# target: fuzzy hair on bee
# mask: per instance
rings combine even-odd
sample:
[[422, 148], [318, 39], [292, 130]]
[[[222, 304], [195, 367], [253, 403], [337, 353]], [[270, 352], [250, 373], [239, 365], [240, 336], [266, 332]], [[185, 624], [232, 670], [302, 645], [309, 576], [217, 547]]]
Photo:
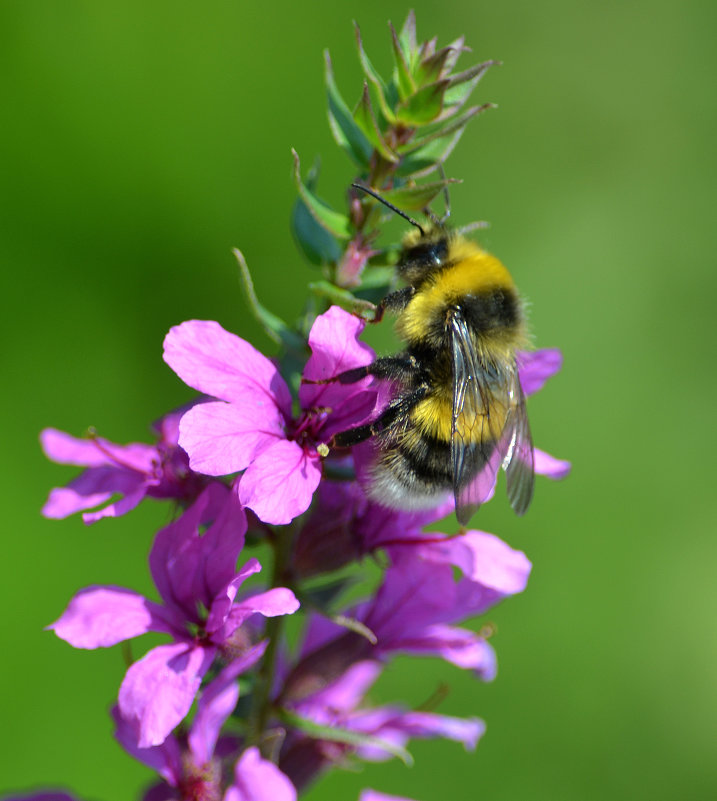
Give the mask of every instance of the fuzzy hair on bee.
[[533, 447], [515, 354], [528, 345], [523, 305], [510, 274], [500, 261], [470, 240], [435, 220], [424, 227], [365, 187], [356, 185], [407, 219], [416, 227], [405, 236], [396, 269], [405, 286], [387, 295], [377, 308], [377, 320], [387, 311], [396, 314], [395, 331], [406, 347], [399, 354], [378, 358], [370, 365], [343, 373], [334, 380], [350, 384], [368, 375], [392, 383], [393, 399], [373, 422], [335, 435], [334, 444], [343, 448], [373, 438], [377, 453], [366, 490], [372, 500], [389, 508], [408, 509], [431, 508], [453, 493], [458, 522], [465, 526], [476, 509], [492, 495], [500, 468], [506, 472], [508, 497], [516, 514], [523, 515], [533, 495]]

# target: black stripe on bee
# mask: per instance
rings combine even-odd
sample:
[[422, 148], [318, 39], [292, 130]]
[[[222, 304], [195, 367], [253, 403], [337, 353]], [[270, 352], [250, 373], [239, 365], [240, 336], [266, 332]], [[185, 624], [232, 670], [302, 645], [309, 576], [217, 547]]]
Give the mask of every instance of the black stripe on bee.
[[460, 307], [468, 325], [469, 329], [479, 332], [488, 332], [503, 328], [512, 328], [520, 322], [520, 304], [517, 294], [509, 288], [501, 287], [496, 287], [485, 292], [473, 295], [467, 295], [461, 298]]

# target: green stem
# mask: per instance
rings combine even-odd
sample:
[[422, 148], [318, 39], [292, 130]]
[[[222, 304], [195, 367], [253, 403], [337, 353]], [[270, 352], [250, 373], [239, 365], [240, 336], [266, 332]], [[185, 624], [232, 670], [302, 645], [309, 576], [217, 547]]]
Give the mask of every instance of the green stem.
[[[276, 668], [276, 659], [285, 621], [286, 615], [280, 615], [267, 620], [265, 635], [268, 640], [268, 645], [257, 674], [253, 695], [252, 710], [247, 740], [249, 745], [257, 745], [265, 758], [271, 758], [269, 751], [270, 744], [267, 739], [266, 732], [272, 709], [272, 699], [271, 694]], [[291, 525], [274, 531], [274, 562], [272, 574], [271, 587], [290, 586], [290, 567], [296, 526]]]

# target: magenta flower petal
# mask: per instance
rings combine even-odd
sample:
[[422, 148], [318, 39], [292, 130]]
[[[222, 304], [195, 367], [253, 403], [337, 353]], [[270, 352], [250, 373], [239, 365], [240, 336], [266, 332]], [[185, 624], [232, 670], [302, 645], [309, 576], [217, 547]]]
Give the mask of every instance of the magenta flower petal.
[[315, 454], [305, 452], [295, 441], [279, 440], [258, 456], [242, 476], [239, 483], [239, 497], [242, 505], [251, 508], [262, 521], [275, 525], [286, 524], [308, 509], [321, 477], [320, 458]]
[[531, 568], [531, 564], [523, 552], [512, 549], [495, 535], [478, 531], [469, 531], [462, 535], [436, 540], [433, 536], [428, 544], [416, 546], [414, 552], [427, 561], [457, 566], [467, 578], [502, 596], [522, 592], [525, 588]]
[[151, 630], [155, 630], [156, 618], [153, 612], [158, 606], [135, 593], [120, 587], [91, 587], [80, 591], [73, 598], [60, 618], [47, 628], [55, 631], [56, 635], [76, 648], [94, 649], [100, 647], [109, 647], [129, 638], [141, 635]]
[[483, 721], [477, 718], [470, 718], [466, 719], [426, 712], [404, 712], [400, 716], [395, 724], [408, 736], [426, 738], [439, 737], [452, 740], [460, 743], [468, 750], [475, 750], [478, 741], [485, 732], [485, 725]]
[[62, 519], [80, 511], [96, 507], [110, 499], [113, 493], [109, 492], [99, 492], [87, 495], [81, 495], [70, 487], [54, 488], [50, 491], [48, 498], [41, 511], [44, 517], [52, 519]]
[[[229, 493], [219, 485], [210, 485], [184, 514], [157, 534], [150, 555], [150, 567], [154, 581], [167, 607], [184, 618], [197, 622], [197, 603], [209, 608], [217, 595], [234, 579], [237, 558], [244, 544], [244, 535], [247, 527], [245, 515], [233, 493]], [[215, 497], [224, 499], [225, 503], [220, 515], [203, 535], [199, 534], [200, 524], [205, 521], [205, 513]]]
[[151, 446], [138, 443], [122, 446], [100, 438], [76, 438], [64, 432], [51, 428], [46, 428], [40, 434], [41, 445], [46, 456], [53, 461], [62, 464], [90, 467], [109, 466], [120, 466], [141, 472], [151, 472], [157, 451]]
[[133, 492], [127, 494], [116, 502], [108, 505], [94, 512], [85, 512], [82, 517], [84, 522], [87, 524], [93, 523], [100, 519], [107, 517], [118, 517], [123, 515], [135, 508], [144, 498], [147, 493], [147, 482], [143, 482], [142, 486]]
[[282, 773], [276, 765], [269, 761], [261, 758], [258, 748], [250, 746], [236, 763], [233, 783], [226, 793], [222, 801], [296, 801], [297, 793], [293, 785], [286, 775]]
[[445, 660], [463, 669], [471, 670], [484, 681], [492, 681], [497, 673], [497, 662], [494, 649], [487, 641], [471, 631], [457, 627], [436, 624], [428, 627], [418, 636], [407, 640], [400, 645], [400, 649], [408, 653], [432, 655], [439, 656]]
[[212, 662], [217, 649], [187, 646], [184, 642], [156, 647], [130, 666], [121, 685], [118, 698], [120, 713], [135, 726], [138, 747], [143, 748], [162, 744], [175, 726], [179, 724], [188, 713], [205, 674]]
[[244, 398], [264, 395], [288, 417], [291, 411], [291, 397], [287, 386], [274, 364], [247, 342], [223, 329], [217, 322], [193, 320], [172, 328], [164, 340], [164, 360], [188, 385], [199, 391], [222, 400], [241, 403]]
[[206, 764], [212, 758], [221, 728], [234, 710], [239, 696], [239, 689], [236, 678], [254, 665], [263, 655], [269, 643], [265, 640], [246, 651], [243, 655], [226, 665], [216, 677], [202, 691], [188, 737], [188, 743], [196, 765]]
[[115, 723], [115, 737], [119, 743], [133, 758], [146, 765], [163, 777], [172, 786], [176, 786], [181, 779], [183, 772], [182, 752], [178, 740], [173, 737], [168, 737], [162, 745], [146, 748], [137, 747], [137, 738], [135, 727], [121, 715], [117, 706], [110, 711]]
[[[371, 348], [357, 339], [365, 326], [364, 321], [336, 306], [332, 306], [328, 311], [316, 318], [309, 335], [309, 343], [312, 353], [303, 372], [303, 378], [310, 381], [323, 380], [333, 377], [344, 371], [369, 364], [374, 360], [374, 354]], [[348, 394], [355, 394], [357, 388], [368, 382], [363, 382], [352, 389], [338, 383], [320, 384], [303, 383], [299, 392], [300, 405], [305, 409], [318, 406], [334, 406], [338, 400], [343, 400]]]
[[190, 467], [200, 473], [217, 476], [226, 475], [243, 470], [250, 464], [257, 454], [269, 447], [278, 438], [283, 438], [283, 418], [278, 408], [271, 398], [264, 394], [254, 393], [229, 403], [214, 402], [197, 405], [185, 413], [180, 422], [180, 444], [189, 456]]
[[520, 383], [525, 395], [531, 395], [542, 389], [547, 380], [558, 372], [561, 368], [563, 359], [561, 351], [557, 349], [543, 349], [537, 351], [518, 353]]
[[144, 496], [148, 482], [145, 474], [121, 467], [106, 466], [88, 468], [75, 478], [64, 488], [56, 488], [52, 490], [42, 511], [45, 516], [56, 519], [65, 517], [75, 512], [93, 508], [109, 500], [115, 494], [130, 495], [141, 492], [140, 500]]
[[561, 479], [567, 476], [571, 470], [571, 462], [558, 459], [543, 451], [536, 448], [534, 450], [535, 467], [535, 472], [553, 479]]
[[300, 604], [291, 590], [279, 587], [247, 598], [234, 604], [230, 614], [231, 625], [237, 627], [251, 615], [256, 613], [271, 617], [288, 614], [292, 614], [298, 610]]

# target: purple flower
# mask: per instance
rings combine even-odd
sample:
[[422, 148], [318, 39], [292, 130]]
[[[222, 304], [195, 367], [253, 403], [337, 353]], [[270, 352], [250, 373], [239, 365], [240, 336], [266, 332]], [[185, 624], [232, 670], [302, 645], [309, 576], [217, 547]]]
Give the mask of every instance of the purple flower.
[[[66, 517], [76, 512], [102, 507], [96, 511], [83, 513], [83, 521], [89, 525], [103, 517], [117, 517], [125, 514], [136, 506], [147, 496], [159, 499], [171, 498], [186, 504], [193, 501], [207, 484], [206, 477], [197, 475], [190, 470], [187, 455], [178, 445], [178, 422], [186, 407], [162, 417], [153, 427], [159, 437], [155, 446], [139, 443], [118, 445], [96, 436], [86, 439], [79, 439], [52, 428], [42, 430], [40, 437], [42, 447], [47, 457], [56, 463], [82, 466], [88, 468], [65, 487], [52, 489], [42, 511], [44, 516], [57, 519]], [[119, 501], [108, 503], [115, 494], [123, 496]]]
[[296, 801], [297, 795], [296, 789], [290, 780], [276, 765], [260, 756], [259, 750], [255, 747], [247, 748], [235, 765], [233, 782], [225, 794], [223, 801]]
[[[162, 744], [170, 732], [187, 714], [204, 676], [218, 653], [231, 657], [241, 654], [249, 646], [247, 635], [240, 627], [252, 614], [272, 616], [294, 613], [299, 605], [291, 590], [278, 588], [236, 600], [239, 588], [248, 577], [262, 569], [256, 559], [251, 559], [236, 573], [235, 564], [245, 541], [246, 517], [235, 496], [224, 485], [210, 485], [186, 513], [157, 534], [150, 556], [151, 573], [164, 604], [155, 603], [127, 589], [116, 587], [90, 587], [78, 593], [58, 621], [50, 626], [60, 638], [79, 648], [107, 647], [149, 631], [168, 633], [173, 642], [152, 649], [128, 669], [119, 691], [119, 710], [123, 718], [134, 725], [139, 748]], [[226, 500], [219, 516], [202, 536], [199, 531], [207, 506], [221, 505], [217, 495], [224, 495]]]
[[[216, 476], [244, 471], [237, 486], [241, 504], [252, 509], [263, 522], [284, 525], [307, 509], [322, 475], [320, 448], [335, 434], [367, 419], [376, 404], [376, 392], [367, 389], [368, 379], [351, 385], [303, 383], [299, 391], [300, 415], [292, 418], [290, 390], [274, 364], [249, 344], [212, 321], [189, 321], [171, 329], [165, 340], [165, 361], [188, 385], [219, 400], [192, 407], [180, 421], [180, 444], [188, 453], [192, 470]], [[315, 320], [308, 340], [312, 351], [302, 376], [309, 382], [330, 378], [346, 370], [372, 362], [372, 350], [357, 340], [365, 323], [335, 306]]]
[[112, 713], [116, 723], [115, 736], [129, 754], [154, 770], [164, 779], [161, 783], [152, 787], [144, 799], [219, 799], [221, 795], [221, 763], [218, 757], [224, 757], [236, 750], [235, 738], [227, 738], [223, 749], [220, 740], [221, 728], [235, 708], [239, 695], [236, 677], [259, 659], [267, 646], [263, 641], [229, 664], [201, 691], [193, 721], [186, 734], [170, 734], [162, 744], [147, 748], [137, 747], [135, 727], [123, 717], [116, 706]]
[[412, 540], [423, 537], [421, 531], [423, 527], [445, 517], [453, 511], [454, 503], [452, 498], [432, 509], [410, 511], [387, 508], [370, 501], [357, 482], [324, 480], [320, 484], [313, 509], [299, 532], [294, 557], [294, 569], [303, 577], [334, 570], [361, 559], [368, 554], [396, 543], [410, 544]]
[[303, 787], [323, 769], [334, 763], [344, 762], [347, 753], [355, 753], [359, 758], [369, 761], [383, 761], [395, 755], [396, 751], [403, 750], [410, 738], [444, 737], [462, 743], [466, 749], [473, 750], [485, 729], [483, 722], [476, 718], [466, 720], [434, 713], [407, 711], [397, 706], [387, 706], [371, 709], [360, 706], [362, 700], [381, 672], [383, 666], [374, 661], [363, 661], [352, 665], [336, 682], [293, 705], [293, 710], [298, 716], [326, 729], [358, 735], [354, 742], [340, 741], [336, 738], [323, 740], [320, 736], [310, 737], [299, 731], [292, 731], [287, 738], [280, 760], [280, 766], [298, 788]]
[[[438, 656], [460, 667], [472, 670], [483, 680], [492, 680], [496, 672], [495, 652], [484, 638], [469, 630], [450, 625], [466, 618], [482, 614], [506, 596], [523, 591], [531, 566], [524, 554], [511, 548], [493, 535], [477, 531], [470, 531], [455, 537], [426, 534], [407, 545], [397, 544], [388, 549], [393, 563], [386, 571], [383, 582], [372, 599], [348, 613], [366, 627], [375, 641], [318, 616], [313, 616], [302, 649], [302, 657], [285, 680], [283, 699], [294, 702], [308, 697], [339, 678], [354, 663], [368, 659], [380, 660], [399, 652]], [[464, 576], [455, 582], [453, 572], [457, 566]]]

